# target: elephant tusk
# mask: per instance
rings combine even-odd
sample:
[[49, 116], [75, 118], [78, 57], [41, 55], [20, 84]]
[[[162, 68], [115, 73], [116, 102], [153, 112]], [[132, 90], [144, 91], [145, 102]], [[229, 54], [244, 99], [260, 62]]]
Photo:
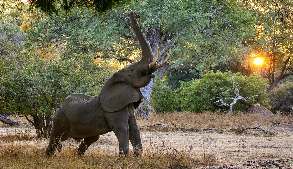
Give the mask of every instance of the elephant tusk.
[[156, 59], [152, 61], [149, 65], [149, 69], [153, 69], [156, 68], [157, 62], [156, 64]]
[[158, 69], [162, 67], [168, 62], [169, 56], [168, 54], [164, 59], [163, 62], [157, 65], [156, 69]]

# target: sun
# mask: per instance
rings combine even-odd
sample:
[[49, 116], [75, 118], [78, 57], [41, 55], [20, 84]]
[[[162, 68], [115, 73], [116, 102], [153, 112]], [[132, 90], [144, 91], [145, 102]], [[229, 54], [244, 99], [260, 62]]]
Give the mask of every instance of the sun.
[[253, 64], [257, 66], [262, 66], [264, 63], [265, 62], [263, 57], [257, 57], [253, 59]]
[[254, 51], [249, 54], [247, 58], [246, 63], [248, 67], [252, 73], [258, 73], [260, 74], [268, 72], [270, 68], [270, 56], [268, 52], [260, 51]]

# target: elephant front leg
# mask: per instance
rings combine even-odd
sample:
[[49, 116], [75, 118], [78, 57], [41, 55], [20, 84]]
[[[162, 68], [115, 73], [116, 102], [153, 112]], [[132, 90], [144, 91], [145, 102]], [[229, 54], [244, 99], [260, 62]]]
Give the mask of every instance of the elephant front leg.
[[120, 127], [119, 127], [115, 129], [114, 128], [114, 132], [118, 140], [119, 144], [119, 153], [120, 155], [125, 154], [123, 155], [128, 155], [129, 151], [129, 142], [128, 138], [129, 138], [128, 126], [122, 126]]
[[123, 109], [123, 110], [112, 113], [106, 113], [105, 115], [107, 122], [109, 126], [114, 132], [118, 140], [119, 144], [119, 154], [122, 154], [127, 155], [129, 151], [129, 129], [128, 124], [129, 114], [127, 111], [127, 110]]
[[139, 127], [137, 125], [135, 117], [133, 111], [129, 113], [129, 122], [128, 120], [129, 126], [129, 138], [131, 143], [133, 147], [134, 155], [138, 156], [142, 154], [142, 146], [140, 134]]

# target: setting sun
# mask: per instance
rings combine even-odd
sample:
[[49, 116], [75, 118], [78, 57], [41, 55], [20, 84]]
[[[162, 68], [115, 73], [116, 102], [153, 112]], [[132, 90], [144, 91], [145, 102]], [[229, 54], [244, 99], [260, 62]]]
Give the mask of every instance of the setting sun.
[[267, 52], [261, 51], [254, 51], [249, 54], [247, 59], [247, 63], [251, 71], [255, 73], [265, 73], [263, 72], [268, 71], [270, 62], [269, 54]]
[[262, 57], [257, 57], [253, 59], [253, 64], [257, 66], [262, 66], [264, 63], [264, 58]]

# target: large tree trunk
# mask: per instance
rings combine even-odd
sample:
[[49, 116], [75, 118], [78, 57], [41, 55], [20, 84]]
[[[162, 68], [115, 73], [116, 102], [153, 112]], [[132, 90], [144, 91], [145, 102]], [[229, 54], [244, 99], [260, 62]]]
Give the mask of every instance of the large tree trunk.
[[[170, 39], [162, 38], [160, 29], [156, 28], [150, 28], [146, 33], [146, 39], [148, 42], [152, 52], [153, 56], [157, 58], [152, 58], [152, 60], [155, 59], [160, 63], [164, 62], [167, 56], [167, 52], [172, 45], [170, 42]], [[137, 115], [147, 119], [154, 110], [151, 103], [151, 96], [153, 89], [154, 84], [154, 80], [157, 79], [161, 79], [164, 74], [166, 70], [167, 65], [166, 65], [161, 68], [155, 72], [155, 76], [156, 78], [151, 80], [149, 84], [143, 88], [141, 89], [142, 95], [143, 93], [144, 98], [143, 102], [140, 105], [137, 110]]]
[[[156, 59], [158, 63], [162, 64], [165, 63], [166, 58], [168, 49], [173, 45], [170, 42], [170, 36], [167, 36], [161, 37], [161, 32], [159, 28], [150, 28], [146, 33], [146, 39], [142, 32], [137, 22], [138, 17], [140, 16], [138, 14], [134, 12], [130, 12], [129, 16], [130, 20], [130, 24], [133, 30], [140, 45], [142, 55], [141, 62], [149, 64], [155, 59]], [[144, 97], [144, 99], [142, 103], [139, 107], [136, 114], [141, 116], [145, 118], [148, 118], [153, 109], [151, 105], [151, 95], [154, 83], [154, 80], [152, 79], [149, 84], [145, 87], [141, 89], [141, 91]], [[166, 69], [166, 65], [162, 67], [157, 71], [155, 72], [156, 76], [162, 77], [163, 74]]]
[[[140, 105], [137, 110], [137, 115], [138, 115], [144, 118], [148, 118], [150, 114], [154, 110], [151, 104], [151, 95], [153, 88], [154, 83], [154, 79], [152, 79], [148, 85], [143, 88], [141, 88], [141, 93], [142, 93], [144, 97], [143, 101]], [[157, 56], [159, 51], [158, 50], [159, 45], [160, 41], [160, 37], [159, 30], [157, 29], [151, 29], [145, 34], [147, 35], [146, 38], [151, 48], [151, 49], [153, 56]], [[152, 60], [154, 59], [153, 57]]]
[[[292, 56], [288, 56], [286, 60], [284, 61], [279, 74], [277, 76], [273, 75], [276, 73], [275, 70], [271, 72], [271, 83], [269, 87], [269, 91], [273, 90], [276, 86], [277, 87], [280, 82], [288, 77], [293, 75], [292, 71], [289, 70], [290, 66], [290, 63], [292, 66], [292, 61], [289, 60], [292, 60]], [[275, 64], [271, 65], [274, 66], [274, 65]]]

